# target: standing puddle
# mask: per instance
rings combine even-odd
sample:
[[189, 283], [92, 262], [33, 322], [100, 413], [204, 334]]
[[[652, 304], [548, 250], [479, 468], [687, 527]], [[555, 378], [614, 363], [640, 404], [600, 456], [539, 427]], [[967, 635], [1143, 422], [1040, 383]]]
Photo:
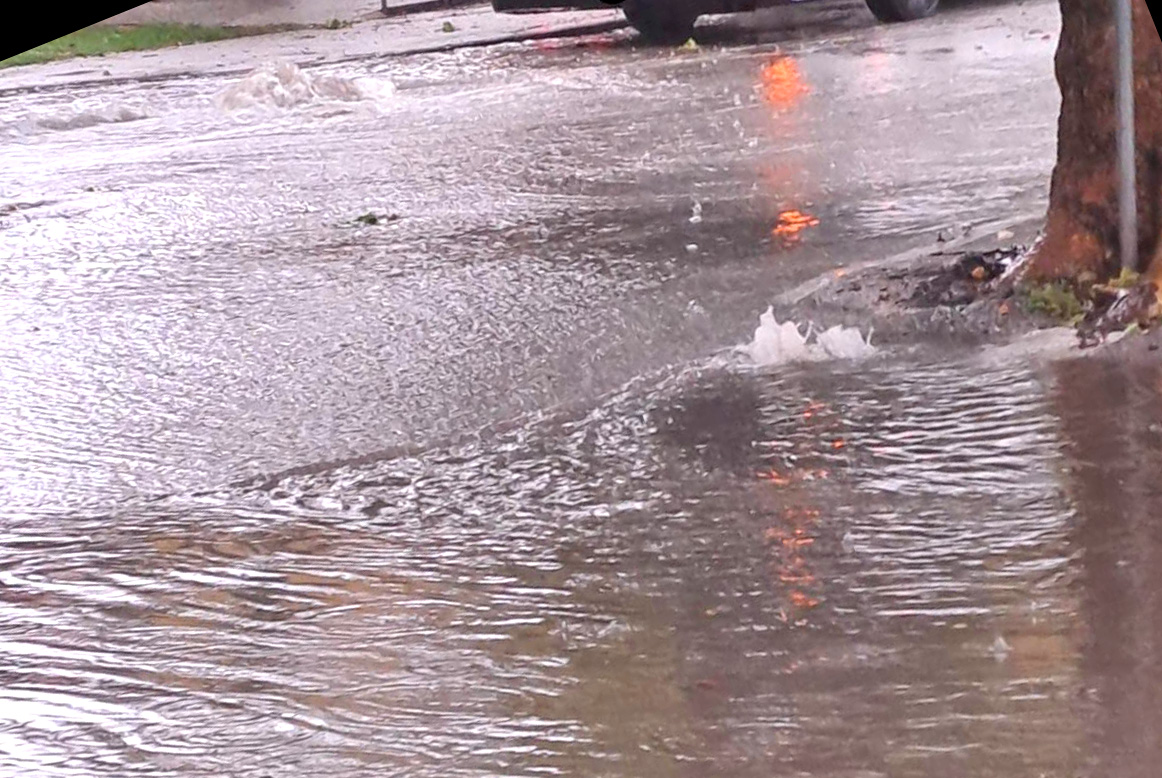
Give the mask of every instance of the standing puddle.
[[1157, 664], [1121, 645], [1157, 634], [1157, 621], [1141, 622], [1157, 577], [1155, 508], [1149, 483], [1110, 495], [1121, 430], [1139, 441], [1137, 455], [1158, 459], [1153, 421], [1108, 422], [1115, 404], [1157, 414], [1157, 376], [1122, 376], [1118, 385], [1093, 382], [1088, 365], [1047, 373], [946, 364], [899, 369], [879, 364], [800, 366], [771, 376], [709, 369], [626, 392], [586, 414], [565, 414], [464, 446], [295, 475], [194, 500], [183, 499], [113, 516], [8, 518], [2, 532], [0, 634], [5, 680], [0, 696], [0, 767], [42, 776], [108, 774], [253, 776], [283, 774], [738, 776], [1141, 775], [1102, 768], [1148, 747], [1159, 718], [1136, 673], [1156, 681]]

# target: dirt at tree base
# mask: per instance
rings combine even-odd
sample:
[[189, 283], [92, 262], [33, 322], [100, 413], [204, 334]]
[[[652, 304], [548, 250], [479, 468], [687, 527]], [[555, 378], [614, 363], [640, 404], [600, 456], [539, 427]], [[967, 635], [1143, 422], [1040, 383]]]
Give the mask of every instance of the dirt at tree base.
[[1007, 245], [996, 247], [939, 251], [848, 272], [837, 270], [808, 292], [774, 306], [775, 316], [784, 321], [810, 322], [820, 329], [838, 325], [874, 331], [874, 342], [881, 347], [944, 344], [968, 346], [1005, 345], [1042, 330], [1073, 328], [1077, 356], [1133, 353], [1141, 359], [1162, 359], [1162, 323], [1152, 324], [1142, 317], [1134, 296], [1141, 290], [1098, 294], [1089, 291], [1079, 299], [1068, 287], [1028, 287], [1015, 284], [1016, 270], [1030, 257], [1030, 245]]

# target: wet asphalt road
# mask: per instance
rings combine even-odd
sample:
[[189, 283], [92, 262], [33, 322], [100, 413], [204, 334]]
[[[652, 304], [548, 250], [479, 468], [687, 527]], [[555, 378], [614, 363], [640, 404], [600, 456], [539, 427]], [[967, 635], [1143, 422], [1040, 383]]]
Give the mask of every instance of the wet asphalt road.
[[[563, 403], [589, 400], [653, 369], [697, 359], [745, 339], [767, 301], [786, 286], [826, 270], [934, 241], [938, 233], [1042, 209], [1052, 154], [1057, 95], [1051, 72], [1057, 11], [1043, 3], [965, 4], [922, 24], [882, 28], [859, 6], [782, 9], [708, 28], [702, 52], [677, 54], [634, 46], [630, 34], [349, 63], [327, 69], [333, 76], [395, 84], [396, 94], [346, 103], [321, 99], [255, 116], [220, 109], [212, 99], [241, 79], [208, 77], [4, 97], [3, 256], [0, 428], [0, 491], [13, 507], [204, 489], [257, 473], [350, 457], [473, 430]], [[368, 227], [353, 221], [369, 210], [399, 219]]]
[[879, 28], [853, 3], [712, 22], [697, 53], [639, 49], [627, 33], [415, 57], [357, 59], [272, 81], [207, 76], [15, 94], [0, 101], [0, 387], [0, 775], [53, 777], [526, 776], [917, 778], [1153, 778], [1162, 759], [1158, 537], [1159, 373], [1156, 365], [1049, 364], [1032, 352], [942, 352], [758, 370], [713, 355], [748, 339], [766, 302], [794, 282], [1044, 208], [1057, 106], [1052, 70], [1054, 3], [964, 3], [923, 24]]

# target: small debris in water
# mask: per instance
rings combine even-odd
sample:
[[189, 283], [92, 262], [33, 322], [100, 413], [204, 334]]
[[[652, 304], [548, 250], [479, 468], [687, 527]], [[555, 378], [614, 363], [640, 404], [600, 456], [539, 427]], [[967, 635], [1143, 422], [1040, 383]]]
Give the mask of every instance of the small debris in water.
[[1078, 326], [1078, 337], [1082, 348], [1087, 348], [1108, 340], [1116, 333], [1129, 334], [1149, 328], [1159, 313], [1158, 291], [1152, 283], [1134, 285], [1131, 289], [1116, 288], [1105, 290], [1095, 286], [1089, 290], [1094, 296], [1093, 307]]
[[402, 218], [400, 215], [392, 213], [381, 216], [373, 212], [368, 212], [357, 217], [354, 221], [360, 224], [373, 226], [375, 225], [391, 223], [397, 221]]
[[1022, 248], [1012, 248], [985, 252], [966, 253], [950, 267], [929, 277], [917, 285], [908, 302], [917, 307], [930, 308], [947, 305], [955, 306], [971, 304], [985, 291], [987, 284], [1003, 276], [1023, 252]]
[[1005, 661], [1011, 652], [1011, 647], [1006, 640], [1002, 636], [998, 635], [990, 649], [997, 661]]
[[442, 32], [446, 33], [450, 33], [455, 32], [456, 28], [451, 22], [445, 21], [442, 26]]

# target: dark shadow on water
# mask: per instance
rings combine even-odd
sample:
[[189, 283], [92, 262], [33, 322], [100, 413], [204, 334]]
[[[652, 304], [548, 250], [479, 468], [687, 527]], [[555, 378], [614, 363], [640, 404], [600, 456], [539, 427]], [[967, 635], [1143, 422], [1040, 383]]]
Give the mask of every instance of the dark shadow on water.
[[1162, 762], [1162, 496], [1158, 475], [1162, 472], [1162, 365], [1128, 366], [1112, 363], [1062, 365], [1056, 401], [1062, 418], [1071, 460], [1070, 492], [1080, 517], [1074, 538], [1081, 558], [1082, 666], [1086, 694], [1093, 718], [1089, 733], [1098, 768], [1094, 774], [1132, 778], [1155, 777]]

